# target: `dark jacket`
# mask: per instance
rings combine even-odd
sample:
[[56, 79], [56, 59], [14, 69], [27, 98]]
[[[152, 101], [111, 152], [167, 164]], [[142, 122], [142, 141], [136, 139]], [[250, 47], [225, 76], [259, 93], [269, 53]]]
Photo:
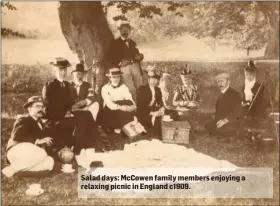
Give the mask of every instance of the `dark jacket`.
[[215, 120], [218, 121], [222, 119], [227, 118], [230, 122], [239, 121], [242, 116], [241, 100], [239, 95], [237, 91], [230, 87], [226, 90], [226, 92], [225, 93], [220, 95], [217, 101], [216, 106]]
[[71, 111], [71, 108], [74, 103], [74, 101], [71, 96], [70, 86], [69, 82], [65, 81], [64, 82], [65, 86], [63, 88], [60, 83], [57, 79], [55, 79], [51, 81], [46, 83], [43, 88], [42, 93], [43, 100], [45, 101], [46, 105], [46, 114], [48, 119], [54, 121], [58, 121], [63, 119], [67, 111]]
[[29, 142], [35, 144], [36, 139], [41, 139], [45, 137], [50, 136], [50, 130], [46, 129], [41, 129], [36, 121], [30, 116], [23, 116], [18, 118], [15, 122], [13, 126], [11, 137], [8, 143], [7, 148], [7, 149], [11, 149], [10, 148], [18, 143], [25, 142]]
[[89, 96], [90, 92], [90, 89], [92, 89], [92, 87], [90, 83], [83, 81], [82, 85], [80, 86], [79, 95], [77, 94], [77, 90], [76, 90], [74, 82], [71, 82], [70, 84], [71, 96], [75, 103], [76, 102], [83, 100], [88, 99], [92, 101], [95, 101], [94, 96]]
[[137, 91], [136, 103], [137, 105], [137, 117], [140, 122], [144, 125], [150, 124], [151, 120], [150, 112], [154, 111], [158, 111], [163, 105], [162, 96], [161, 91], [159, 87], [155, 87], [155, 101], [153, 105], [151, 106], [149, 106], [149, 105], [152, 100], [152, 93], [150, 88], [148, 84], [146, 85], [140, 86]]
[[120, 63], [122, 60], [126, 60], [135, 61], [134, 58], [136, 54], [139, 54], [139, 50], [135, 47], [137, 46], [135, 42], [133, 40], [129, 39], [128, 38], [129, 47], [127, 47], [126, 43], [123, 41], [121, 37], [118, 38], [112, 41], [107, 55], [107, 60], [109, 61], [110, 65], [110, 67], [118, 67]]
[[[253, 105], [252, 105], [248, 114], [248, 116], [255, 117], [263, 118], [266, 116], [266, 112], [267, 102], [265, 101], [264, 94], [264, 88], [263, 84], [262, 87], [257, 81], [252, 88], [251, 90], [253, 94], [253, 98], [252, 99], [254, 100]], [[245, 84], [242, 88], [242, 103], [244, 103], [248, 102], [245, 98], [245, 94], [244, 90], [245, 88]], [[243, 115], [246, 115], [250, 105], [244, 107], [245, 111], [244, 112], [245, 114]], [[258, 93], [258, 94], [255, 100], [254, 99], [256, 95], [257, 91]], [[259, 89], [259, 93], [258, 91]]]

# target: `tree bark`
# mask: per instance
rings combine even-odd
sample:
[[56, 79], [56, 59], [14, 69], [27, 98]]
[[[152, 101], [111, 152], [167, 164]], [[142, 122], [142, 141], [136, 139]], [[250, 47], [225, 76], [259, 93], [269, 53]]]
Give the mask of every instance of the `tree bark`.
[[261, 11], [267, 20], [269, 28], [268, 33], [268, 42], [265, 51], [265, 58], [272, 59], [279, 59], [279, 13], [277, 15], [277, 11], [279, 12], [279, 3], [277, 2], [259, 2], [259, 7]]
[[102, 8], [101, 2], [86, 2], [72, 1], [74, 2], [61, 1], [58, 10], [59, 16], [62, 32], [68, 44], [70, 49], [77, 55], [80, 61], [84, 61], [86, 69], [89, 70], [86, 75], [85, 80], [92, 83], [94, 91], [98, 91], [102, 85], [104, 80], [104, 72], [107, 68], [107, 61], [106, 63], [105, 55], [108, 49], [109, 45], [113, 38], [113, 35], [110, 29], [105, 15]]

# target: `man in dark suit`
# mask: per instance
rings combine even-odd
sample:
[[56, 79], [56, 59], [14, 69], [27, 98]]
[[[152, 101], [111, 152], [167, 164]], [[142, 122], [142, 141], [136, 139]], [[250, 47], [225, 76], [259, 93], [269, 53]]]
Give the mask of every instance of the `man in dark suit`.
[[11, 137], [8, 142], [7, 149], [7, 158], [11, 165], [7, 167], [2, 170], [3, 174], [9, 177], [13, 176], [15, 173], [23, 171], [29, 171], [36, 172], [48, 170], [52, 170], [54, 165], [54, 161], [52, 157], [48, 156], [44, 148], [52, 145], [53, 138], [51, 137], [52, 133], [51, 128], [46, 128], [43, 126], [42, 119], [44, 112], [43, 113], [44, 106], [42, 98], [38, 96], [34, 96], [29, 98], [27, 103], [24, 104], [24, 108], [28, 111], [28, 115], [19, 117], [14, 124], [12, 132]]
[[83, 64], [79, 63], [80, 64], [76, 64], [76, 69], [71, 72], [73, 79], [70, 85], [72, 99], [74, 99], [74, 105], [72, 106], [72, 110], [83, 110], [90, 111], [95, 121], [96, 121], [97, 115], [99, 111], [99, 104], [95, 98], [92, 86], [90, 83], [83, 81], [85, 71], [84, 66]]
[[70, 83], [65, 80], [67, 73], [67, 69], [70, 65], [69, 61], [63, 58], [56, 58], [55, 62], [50, 63], [54, 66], [55, 79], [49, 82], [47, 82], [43, 88], [42, 93], [43, 98], [46, 104], [46, 118], [55, 123], [57, 130], [60, 134], [56, 138], [56, 147], [60, 148], [66, 145], [74, 145], [74, 153], [78, 154], [84, 148], [88, 148], [93, 146], [92, 143], [93, 130], [92, 125], [94, 121], [92, 116], [89, 111], [72, 111], [72, 107], [75, 102], [71, 95]]
[[116, 67], [120, 68], [123, 74], [123, 78], [124, 82], [129, 89], [132, 95], [135, 101], [136, 95], [136, 90], [143, 84], [141, 64], [140, 63], [144, 58], [143, 54], [140, 53], [136, 46], [137, 46], [135, 42], [128, 38], [131, 31], [131, 26], [127, 23], [122, 23], [119, 27], [120, 37], [116, 39], [112, 42], [108, 52], [107, 59], [110, 64], [110, 68]]
[[231, 133], [237, 131], [238, 127], [238, 123], [240, 120], [242, 116], [241, 104], [241, 100], [239, 95], [237, 91], [230, 87], [229, 73], [222, 73], [215, 77], [215, 81], [216, 80], [218, 85], [221, 92], [220, 96], [218, 98], [216, 105], [216, 110], [214, 119], [208, 122], [205, 127], [209, 132], [211, 134], [224, 133], [225, 134]]
[[149, 83], [140, 87], [137, 91], [137, 117], [140, 123], [145, 127], [150, 128], [154, 128], [154, 129], [156, 133], [160, 133], [161, 129], [160, 125], [161, 118], [164, 114], [164, 105], [163, 103], [161, 91], [159, 87], [157, 87], [158, 83], [159, 83], [160, 75], [155, 73], [154, 71], [150, 71], [149, 73], [148, 71], [148, 81]]

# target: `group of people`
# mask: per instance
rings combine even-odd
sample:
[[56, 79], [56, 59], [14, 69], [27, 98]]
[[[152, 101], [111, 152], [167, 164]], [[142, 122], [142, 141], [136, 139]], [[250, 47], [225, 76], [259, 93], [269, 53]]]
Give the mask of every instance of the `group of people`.
[[[170, 115], [173, 120], [180, 120], [178, 111], [183, 110], [196, 109], [201, 101], [198, 87], [193, 83], [193, 76], [186, 64], [181, 73], [182, 85], [178, 85], [175, 90], [172, 103], [176, 110], [169, 105], [170, 92], [166, 85], [171, 76], [166, 73], [161, 74], [154, 70], [147, 71], [148, 84], [144, 84], [141, 63], [144, 57], [136, 47], [136, 43], [128, 38], [131, 29], [129, 24], [121, 24], [120, 29], [121, 36], [113, 42], [108, 54], [108, 60], [111, 64], [107, 74], [109, 81], [101, 89], [101, 100], [97, 98], [90, 83], [83, 81], [86, 70], [82, 63], [75, 64], [75, 69], [71, 71], [72, 77], [72, 82], [66, 82], [67, 70], [71, 65], [67, 59], [57, 58], [52, 63], [55, 78], [44, 85], [42, 91], [42, 95], [30, 97], [23, 107], [27, 110], [28, 115], [18, 118], [14, 124], [7, 148], [7, 158], [11, 164], [1, 171], [9, 178], [19, 171], [33, 171], [52, 170], [54, 163], [52, 156], [65, 146], [74, 147], [73, 153], [78, 156], [82, 149], [96, 147], [95, 143], [100, 137], [100, 127], [110, 136], [111, 133], [121, 133], [124, 127], [133, 121], [138, 128], [137, 132], [144, 134], [151, 130], [159, 134], [161, 133], [161, 119], [163, 115]], [[256, 82], [257, 68], [251, 63], [245, 70], [245, 84], [242, 97], [230, 85], [230, 76], [226, 72], [215, 77], [221, 93], [217, 101], [215, 118], [206, 124], [206, 128], [212, 135], [227, 127], [230, 127], [240, 120], [246, 109], [250, 108], [249, 115], [261, 117], [265, 117], [265, 107], [263, 99], [263, 86]]]

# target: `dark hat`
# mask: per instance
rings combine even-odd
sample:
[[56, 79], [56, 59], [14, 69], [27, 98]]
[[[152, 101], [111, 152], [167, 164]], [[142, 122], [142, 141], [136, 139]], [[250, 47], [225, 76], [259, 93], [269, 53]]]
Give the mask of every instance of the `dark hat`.
[[149, 71], [147, 74], [149, 78], [153, 78], [160, 79], [160, 75], [154, 71]]
[[67, 59], [60, 57], [56, 57], [54, 61], [49, 64], [51, 64], [57, 67], [63, 67], [63, 68], [71, 66], [71, 65]]
[[187, 64], [185, 64], [183, 68], [181, 70], [180, 75], [183, 76], [187, 76], [192, 74], [191, 70], [189, 69]]
[[106, 75], [107, 77], [116, 76], [121, 76], [122, 74], [121, 70], [118, 68], [113, 68], [109, 69], [109, 71]]
[[23, 108], [27, 109], [30, 105], [36, 102], [40, 102], [44, 103], [43, 99], [39, 96], [33, 96], [29, 98], [27, 102], [23, 105]]
[[82, 72], [83, 73], [88, 71], [85, 71], [85, 69], [84, 64], [80, 63], [78, 63], [73, 71], [71, 71], [71, 75], [73, 72]]
[[246, 66], [244, 70], [248, 72], [256, 72], [257, 70], [256, 65], [255, 67], [255, 62], [253, 60], [249, 60], [248, 63], [247, 68]]

